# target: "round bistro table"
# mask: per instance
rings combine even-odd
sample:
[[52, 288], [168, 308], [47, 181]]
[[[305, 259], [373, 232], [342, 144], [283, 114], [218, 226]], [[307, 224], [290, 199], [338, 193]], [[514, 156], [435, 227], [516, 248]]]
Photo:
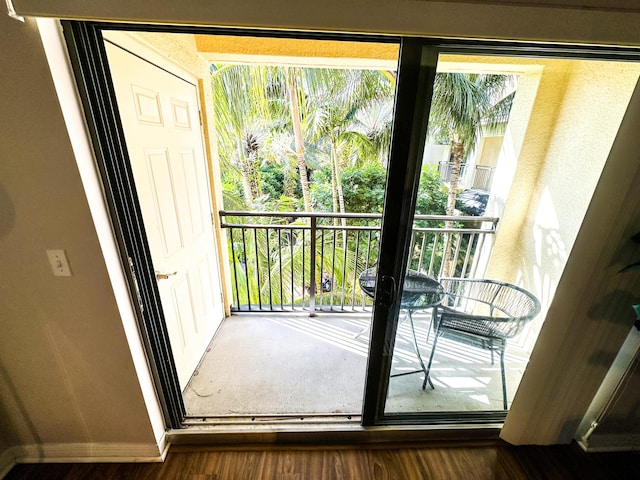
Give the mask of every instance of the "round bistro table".
[[[421, 355], [414, 327], [413, 313], [420, 310], [432, 309], [431, 319], [427, 333], [427, 340], [432, 327], [434, 317], [437, 313], [437, 308], [445, 298], [445, 291], [441, 284], [432, 277], [414, 270], [408, 270], [405, 276], [400, 304], [400, 308], [406, 311], [410, 324], [414, 349], [421, 369], [391, 375], [391, 377], [401, 376], [424, 372], [425, 378], [423, 385], [423, 390], [428, 382], [432, 389], [433, 385], [429, 377], [428, 372]], [[361, 288], [369, 297], [374, 298], [377, 275], [375, 266], [362, 272], [359, 278]]]

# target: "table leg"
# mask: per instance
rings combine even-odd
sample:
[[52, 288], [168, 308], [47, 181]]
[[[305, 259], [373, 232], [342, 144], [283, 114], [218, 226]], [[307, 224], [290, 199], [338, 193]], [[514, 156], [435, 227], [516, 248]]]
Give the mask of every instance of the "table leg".
[[[427, 382], [433, 390], [434, 387], [429, 377], [427, 370], [425, 366], [422, 358], [417, 340], [411, 309], [408, 310], [408, 315], [412, 332], [413, 341], [414, 345], [414, 349], [419, 361], [421, 368], [425, 375], [425, 380], [423, 384], [423, 389], [427, 388], [425, 387]], [[427, 340], [431, 328], [431, 324], [434, 319], [431, 319], [428, 331]]]

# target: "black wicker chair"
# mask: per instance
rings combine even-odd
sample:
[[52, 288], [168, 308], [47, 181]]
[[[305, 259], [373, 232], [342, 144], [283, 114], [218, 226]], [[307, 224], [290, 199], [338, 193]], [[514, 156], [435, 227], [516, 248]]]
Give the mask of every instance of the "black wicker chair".
[[494, 352], [499, 352], [500, 358], [504, 410], [507, 410], [507, 395], [504, 362], [505, 349], [507, 340], [519, 334], [527, 323], [537, 316], [541, 308], [538, 299], [529, 292], [515, 285], [494, 280], [453, 278], [440, 278], [440, 282], [446, 293], [446, 297], [440, 306], [435, 326], [435, 336], [433, 346], [427, 368], [427, 376], [424, 381], [423, 389], [427, 383], [437, 343], [439, 337], [444, 337], [490, 350], [494, 363]]

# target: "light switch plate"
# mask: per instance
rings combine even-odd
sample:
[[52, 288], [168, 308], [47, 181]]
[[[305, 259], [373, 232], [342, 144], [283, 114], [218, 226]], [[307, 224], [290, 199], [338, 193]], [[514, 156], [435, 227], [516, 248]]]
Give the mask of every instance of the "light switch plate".
[[72, 275], [70, 269], [68, 261], [64, 250], [57, 249], [55, 250], [47, 250], [46, 251], [54, 276], [63, 276], [67, 277]]

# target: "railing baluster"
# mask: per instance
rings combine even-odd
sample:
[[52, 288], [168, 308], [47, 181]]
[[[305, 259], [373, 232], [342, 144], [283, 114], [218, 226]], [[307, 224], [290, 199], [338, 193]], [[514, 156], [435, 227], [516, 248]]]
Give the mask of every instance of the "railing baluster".
[[425, 245], [427, 234], [427, 232], [422, 232], [422, 240], [421, 244], [420, 251], [418, 266], [417, 271], [422, 271], [423, 256], [424, 254]]
[[310, 275], [309, 308], [311, 316], [315, 315], [315, 301], [316, 279], [316, 226], [317, 217], [313, 216], [310, 220]]
[[305, 230], [301, 228], [302, 238], [302, 246], [301, 244], [302, 252], [302, 265], [301, 274], [302, 296], [302, 301], [301, 308], [304, 309], [305, 303], [306, 292], [305, 277], [305, 268], [306, 264], [305, 259], [305, 244], [306, 246], [305, 237]]
[[332, 290], [330, 300], [331, 298], [330, 305], [330, 309], [333, 310], [334, 303], [335, 289], [336, 284], [335, 281], [335, 271], [336, 249], [336, 242], [337, 230], [333, 230], [333, 237], [332, 260], [332, 275], [331, 273], [332, 281]]
[[272, 312], [273, 310], [272, 285], [271, 268], [271, 261], [269, 235], [269, 230], [267, 227], [266, 232], [266, 248], [267, 264], [268, 280], [269, 302], [269, 308]]
[[291, 306], [292, 310], [295, 310], [294, 301], [294, 264], [293, 266], [294, 260], [294, 249], [293, 242], [294, 244], [293, 227], [290, 230], [290, 246], [291, 256], [290, 260], [291, 270]]
[[283, 288], [282, 265], [282, 254], [281, 256], [282, 248], [282, 242], [281, 237], [282, 230], [278, 228], [278, 250], [280, 253], [278, 257], [279, 259], [278, 264], [279, 262], [279, 269], [280, 291], [280, 302], [281, 310], [284, 310], [284, 293]]
[[247, 305], [249, 310], [251, 310], [251, 299], [250, 295], [249, 274], [249, 264], [248, 259], [246, 241], [245, 234], [245, 230], [243, 227], [241, 231], [242, 233], [242, 239], [244, 259], [243, 263], [245, 272], [245, 277], [247, 296]]
[[433, 276], [434, 270], [435, 260], [439, 234], [436, 232], [434, 235], [434, 240], [432, 246], [432, 253], [429, 266], [428, 275]]
[[259, 252], [258, 239], [257, 234], [258, 230], [254, 228], [254, 245], [256, 260], [256, 268], [257, 282], [258, 304], [258, 310], [262, 310], [261, 286], [260, 273], [259, 256]]
[[353, 276], [352, 297], [352, 304], [351, 306], [352, 310], [355, 310], [355, 298], [356, 286], [358, 271], [358, 258], [359, 254], [360, 236], [360, 230], [358, 230], [356, 236], [356, 246], [354, 262]]
[[343, 258], [342, 277], [342, 281], [341, 304], [341, 309], [345, 310], [344, 309], [344, 304], [346, 285], [346, 272], [348, 244], [348, 235], [346, 230], [342, 230], [343, 234]]
[[239, 289], [238, 283], [236, 255], [235, 250], [235, 245], [233, 239], [234, 229], [230, 227], [230, 237], [232, 256], [232, 261], [234, 277], [235, 288], [236, 298], [236, 302], [237, 302], [236, 306], [239, 310], [240, 306]]
[[455, 275], [457, 263], [459, 257], [459, 253], [462, 241], [463, 234], [456, 234], [455, 237], [457, 239], [456, 244], [454, 256], [451, 265], [452, 270], [450, 272], [449, 276], [457, 276]]
[[321, 239], [320, 270], [320, 296], [319, 301], [321, 310], [324, 302], [324, 229], [321, 229]]
[[412, 231], [411, 233], [411, 237], [409, 251], [409, 257], [407, 262], [408, 266], [409, 269], [413, 269], [413, 251], [415, 243], [415, 237], [416, 233]]
[[[368, 235], [367, 250], [365, 263], [364, 270], [367, 270], [369, 267], [371, 247], [371, 243], [372, 230], [368, 230]], [[361, 291], [362, 299], [362, 306], [363, 310], [365, 308], [366, 300], [367, 296], [365, 295], [363, 291]]]

